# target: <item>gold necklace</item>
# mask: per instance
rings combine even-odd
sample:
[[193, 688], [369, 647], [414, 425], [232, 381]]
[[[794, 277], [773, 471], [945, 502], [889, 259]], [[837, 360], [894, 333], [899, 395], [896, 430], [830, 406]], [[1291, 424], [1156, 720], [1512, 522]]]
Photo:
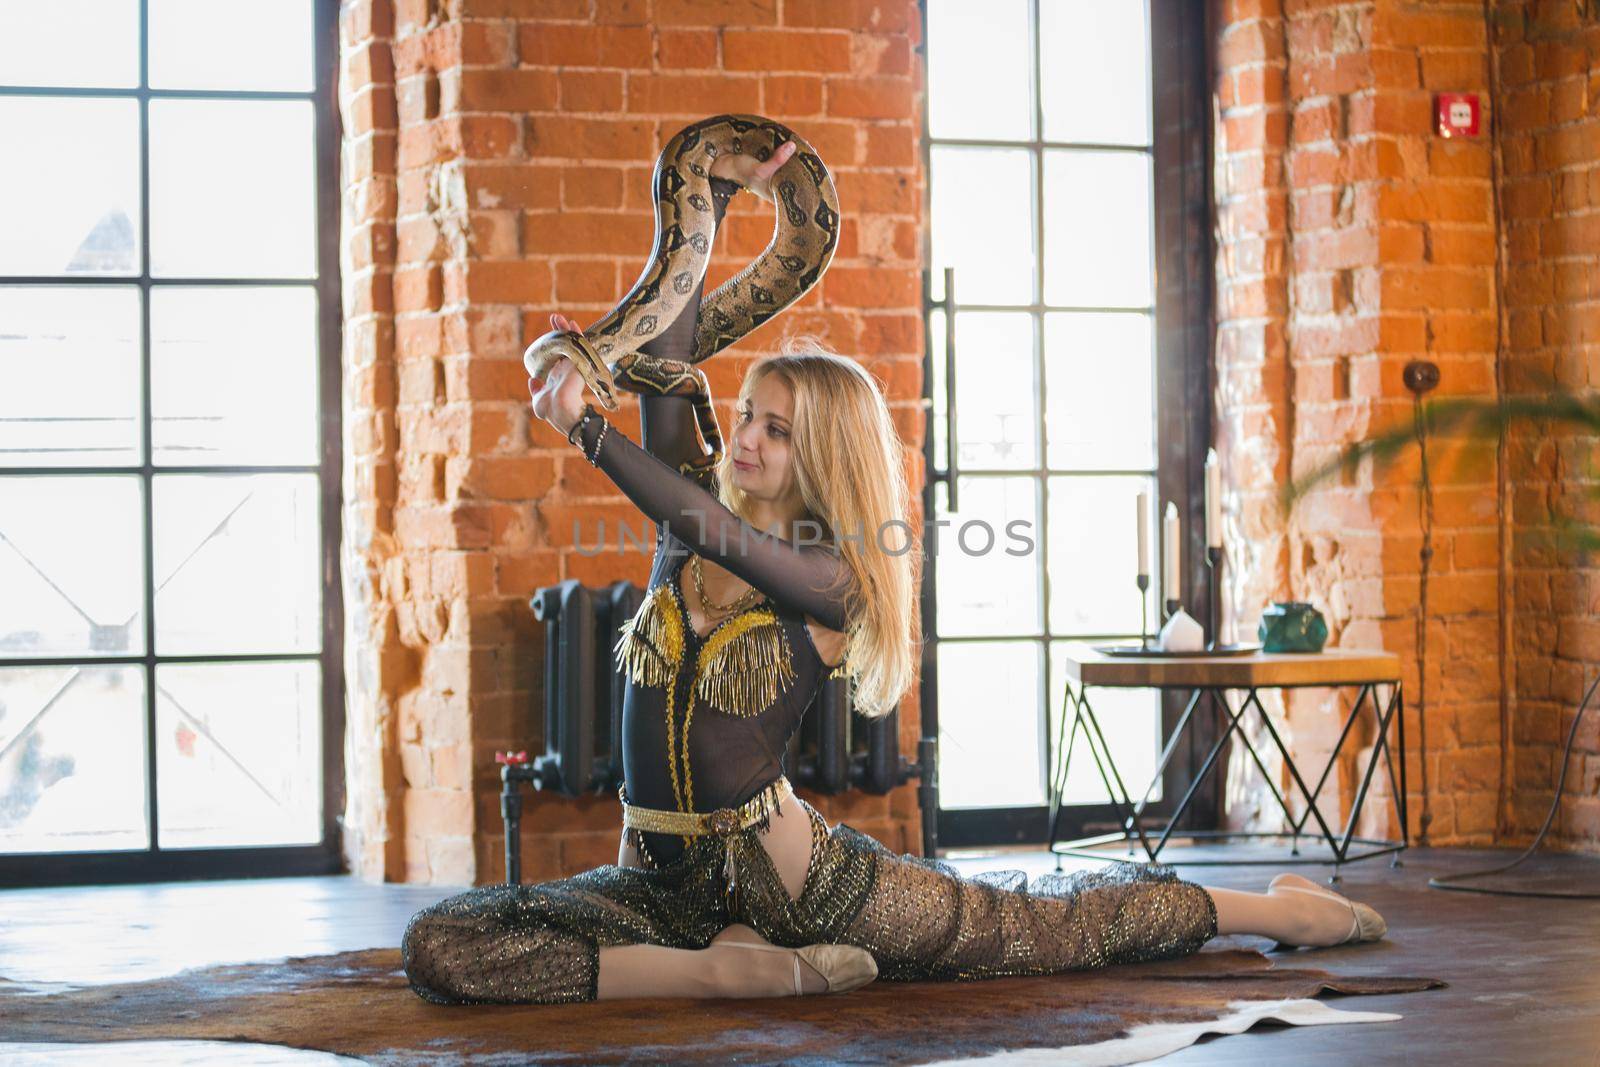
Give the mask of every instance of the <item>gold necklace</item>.
[[753, 585], [731, 603], [724, 605], [710, 601], [706, 594], [703, 583], [703, 575], [700, 556], [696, 555], [691, 558], [692, 575], [696, 591], [703, 608], [723, 614], [738, 610], [760, 593]]

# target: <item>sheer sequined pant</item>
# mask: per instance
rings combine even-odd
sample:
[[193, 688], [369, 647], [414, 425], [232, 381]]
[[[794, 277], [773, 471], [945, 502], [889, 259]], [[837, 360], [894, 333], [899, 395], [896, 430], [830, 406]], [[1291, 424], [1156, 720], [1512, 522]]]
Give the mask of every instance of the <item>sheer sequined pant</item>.
[[[754, 827], [723, 837], [696, 837], [680, 857], [659, 870], [607, 865], [571, 877], [532, 885], [493, 885], [473, 888], [422, 910], [410, 920], [402, 941], [403, 964], [414, 991], [435, 1003], [557, 1003], [596, 999], [601, 947], [645, 943], [701, 950], [727, 925], [744, 922], [777, 946], [840, 943], [866, 947], [877, 960], [880, 981], [955, 980], [1050, 973], [1174, 957], [1194, 952], [1216, 933], [1216, 907], [1203, 887], [1178, 879], [1170, 868], [1121, 863], [1097, 870], [1041, 876], [1030, 885], [1020, 870], [963, 877], [946, 863], [894, 852], [846, 824], [832, 827], [807, 803], [813, 838], [812, 857], [800, 895], [792, 899]], [[725, 872], [731, 858], [733, 889]]]

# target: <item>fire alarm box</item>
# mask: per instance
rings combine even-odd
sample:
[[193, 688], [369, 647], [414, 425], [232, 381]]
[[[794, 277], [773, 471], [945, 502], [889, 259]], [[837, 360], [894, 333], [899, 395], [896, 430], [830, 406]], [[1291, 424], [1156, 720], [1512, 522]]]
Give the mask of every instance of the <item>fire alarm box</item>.
[[1436, 126], [1438, 135], [1445, 138], [1466, 137], [1478, 137], [1480, 129], [1480, 99], [1477, 93], [1441, 93], [1436, 96]]

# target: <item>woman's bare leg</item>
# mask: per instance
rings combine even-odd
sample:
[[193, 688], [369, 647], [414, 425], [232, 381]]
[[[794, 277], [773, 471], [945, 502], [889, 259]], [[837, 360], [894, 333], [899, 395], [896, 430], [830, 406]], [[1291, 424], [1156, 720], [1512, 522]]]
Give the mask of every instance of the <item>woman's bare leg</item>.
[[769, 821], [769, 829], [760, 833], [759, 837], [774, 865], [791, 900], [799, 899], [811, 864], [813, 842], [810, 818], [798, 797], [791, 794]]
[[1351, 909], [1343, 902], [1302, 893], [1274, 893], [1271, 888], [1283, 885], [1319, 888], [1316, 883], [1297, 875], [1285, 873], [1276, 877], [1265, 894], [1206, 887], [1216, 906], [1219, 934], [1245, 934], [1269, 937], [1279, 941], [1301, 945], [1328, 945], [1340, 942], [1352, 929]]
[[[728, 940], [768, 945], [753, 928], [735, 923], [717, 935], [707, 950], [678, 949], [655, 945], [610, 946], [600, 948], [597, 1000], [661, 996], [700, 998], [781, 996], [794, 994], [792, 954], [722, 947]], [[793, 900], [801, 891], [810, 862], [811, 838], [809, 818], [792, 795], [785, 803], [782, 816], [774, 815], [770, 829], [760, 834]], [[804, 993], [825, 993], [828, 984], [821, 974], [801, 959], [801, 988]], [[636, 851], [625, 837], [619, 849], [618, 866], [640, 866]]]

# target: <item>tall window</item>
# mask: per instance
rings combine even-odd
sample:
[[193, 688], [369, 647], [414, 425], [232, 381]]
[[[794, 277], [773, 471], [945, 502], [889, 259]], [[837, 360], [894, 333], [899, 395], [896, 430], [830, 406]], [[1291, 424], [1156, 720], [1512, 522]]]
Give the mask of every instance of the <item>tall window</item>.
[[10, 163], [0, 170], [0, 884], [332, 869], [340, 779], [338, 314], [335, 134], [331, 94], [335, 12], [326, 0], [54, 0], [8, 6], [0, 47], [0, 130]]
[[[934, 660], [939, 738], [940, 834], [947, 843], [1042, 836], [1048, 774], [1064, 690], [1063, 656], [1067, 642], [1136, 638], [1141, 628], [1135, 541], [1135, 499], [1142, 490], [1157, 502], [1166, 422], [1157, 398], [1156, 226], [1158, 202], [1150, 13], [1144, 0], [927, 0], [930, 263], [928, 279], [931, 479], [926, 512], [939, 522], [930, 587]], [[1124, 779], [1142, 787], [1154, 771], [1162, 734], [1160, 701], [1154, 691], [1104, 691], [1094, 699]], [[1064, 800], [1070, 804], [1104, 803], [1107, 795], [1091, 760], [1075, 758]], [[1155, 627], [1157, 589], [1152, 587], [1146, 609]], [[947, 334], [954, 324], [953, 367], [947, 365]], [[954, 414], [946, 383], [954, 372]]]

